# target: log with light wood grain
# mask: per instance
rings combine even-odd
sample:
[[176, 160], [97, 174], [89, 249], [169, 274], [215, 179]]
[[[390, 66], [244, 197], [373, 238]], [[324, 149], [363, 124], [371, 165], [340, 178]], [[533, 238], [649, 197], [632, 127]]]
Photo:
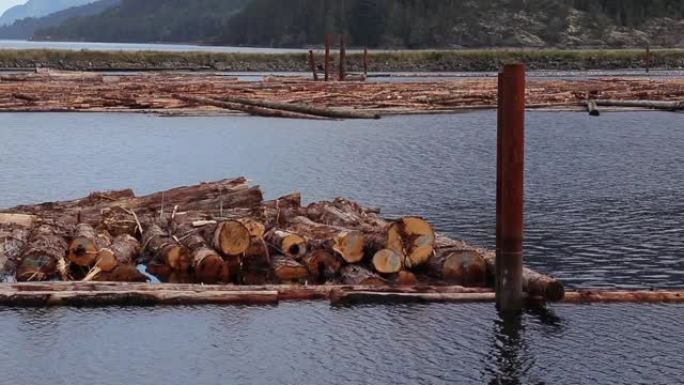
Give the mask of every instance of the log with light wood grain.
[[97, 281], [141, 281], [145, 280], [135, 268], [135, 260], [141, 252], [141, 245], [137, 239], [129, 235], [120, 235], [113, 240], [110, 245], [99, 250], [96, 263], [93, 268], [83, 280], [84, 281], [94, 280]]
[[308, 243], [306, 239], [299, 234], [289, 231], [274, 228], [267, 232], [264, 237], [269, 247], [273, 250], [273, 254], [281, 254], [296, 260], [300, 260], [307, 254], [308, 248]]
[[305, 238], [312, 250], [317, 249], [324, 249], [333, 251], [348, 263], [359, 263], [364, 257], [364, 235], [361, 231], [348, 229], [317, 223], [306, 217], [298, 216], [291, 220], [289, 229], [295, 233]]
[[326, 201], [313, 203], [303, 209], [307, 217], [315, 222], [350, 229], [360, 230], [364, 232], [376, 231], [384, 228], [389, 225], [387, 221], [379, 217], [377, 210], [373, 210], [362, 207], [358, 203], [350, 201], [344, 198], [337, 198], [331, 202]]
[[367, 269], [359, 265], [347, 265], [341, 269], [340, 274], [343, 283], [349, 285], [356, 285], [379, 286], [387, 285], [387, 281], [378, 275]]
[[[372, 256], [384, 249], [392, 250], [403, 258], [403, 267], [410, 269], [416, 268], [427, 264], [434, 254], [435, 234], [430, 224], [422, 218], [416, 217], [404, 217], [390, 223], [385, 229], [375, 232], [367, 237], [367, 252]], [[384, 254], [385, 257], [390, 254]]]
[[242, 254], [249, 248], [251, 240], [250, 231], [240, 221], [234, 220], [219, 221], [216, 225], [211, 224], [204, 227], [202, 231], [205, 238], [209, 245], [224, 256], [238, 256]]
[[192, 255], [192, 271], [197, 283], [213, 284], [220, 281], [227, 282], [230, 276], [229, 267], [223, 259], [214, 249], [210, 248], [204, 238], [197, 232], [193, 232], [183, 238], [182, 242], [188, 249]]
[[485, 287], [487, 284], [487, 263], [481, 254], [472, 250], [448, 249], [439, 249], [428, 265], [428, 271], [434, 277], [442, 280], [450, 284], [462, 285], [468, 287]]
[[162, 230], [158, 225], [152, 224], [146, 228], [143, 240], [144, 251], [150, 264], [156, 264], [163, 268], [168, 266], [169, 272], [174, 271], [187, 272], [192, 264], [192, 257], [187, 248], [180, 243], [169, 234]]
[[307, 267], [290, 257], [281, 255], [274, 255], [271, 259], [273, 272], [280, 282], [286, 283], [287, 282], [302, 282], [310, 277]]
[[98, 235], [93, 227], [86, 223], [79, 223], [74, 230], [74, 235], [69, 244], [67, 259], [78, 266], [85, 267], [89, 267], [95, 264], [99, 251], [97, 242], [98, 238]]
[[372, 264], [374, 268], [378, 273], [385, 274], [392, 274], [399, 273], [404, 266], [404, 262], [405, 258], [402, 254], [390, 249], [381, 249], [373, 255], [372, 260]]

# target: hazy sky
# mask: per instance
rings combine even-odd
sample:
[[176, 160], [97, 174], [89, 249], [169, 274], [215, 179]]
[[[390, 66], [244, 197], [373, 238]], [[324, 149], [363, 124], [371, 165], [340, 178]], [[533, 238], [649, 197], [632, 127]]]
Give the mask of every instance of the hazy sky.
[[26, 3], [27, 0], [0, 0], [0, 14], [12, 6], [23, 3]]

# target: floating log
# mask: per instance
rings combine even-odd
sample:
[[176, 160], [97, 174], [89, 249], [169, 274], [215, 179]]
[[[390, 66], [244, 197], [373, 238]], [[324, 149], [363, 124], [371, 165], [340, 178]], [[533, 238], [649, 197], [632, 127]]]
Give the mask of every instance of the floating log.
[[272, 305], [278, 303], [278, 291], [207, 291], [203, 292], [189, 291], [163, 291], [88, 291], [6, 292], [0, 291], [0, 305], [5, 306], [40, 307], [63, 306], [95, 307], [106, 306], [139, 306], [162, 305], [195, 305], [212, 304], [225, 305], [229, 304], [252, 305]]
[[306, 239], [298, 234], [288, 231], [277, 229], [273, 229], [265, 234], [265, 240], [270, 247], [274, 249], [274, 254], [279, 253], [296, 260], [301, 260], [306, 255], [308, 248], [308, 244]]
[[586, 105], [587, 106], [587, 110], [590, 116], [600, 116], [600, 112], [598, 108], [597, 104], [595, 100], [587, 100]]
[[151, 225], [146, 230], [143, 240], [144, 250], [150, 259], [157, 264], [167, 266], [171, 271], [187, 272], [192, 264], [192, 257], [186, 247], [181, 244], [164, 231], [157, 225]]
[[79, 223], [74, 230], [74, 236], [69, 244], [67, 257], [70, 262], [82, 267], [89, 267], [95, 264], [98, 254], [98, 248], [97, 243], [98, 235], [92, 226], [86, 223]]
[[433, 257], [428, 266], [431, 275], [448, 283], [472, 287], [485, 287], [487, 283], [487, 263], [480, 253], [470, 250], [446, 249], [437, 250], [435, 257]]
[[566, 292], [562, 302], [569, 303], [659, 303], [684, 303], [684, 292], [680, 291], [620, 291], [598, 290], [582, 290], [575, 292]]
[[242, 97], [226, 96], [218, 98], [226, 102], [246, 105], [293, 112], [322, 117], [336, 119], [378, 119], [382, 118], [379, 114], [360, 111], [356, 111], [349, 109], [338, 109], [319, 107], [304, 104], [284, 103], [272, 101], [255, 100]]
[[358, 263], [364, 258], [364, 234], [360, 231], [325, 225], [314, 222], [308, 218], [300, 216], [292, 219], [290, 228], [297, 234], [304, 236], [306, 240], [312, 249], [324, 249], [331, 250], [342, 257], [348, 263]]
[[684, 101], [667, 101], [645, 100], [620, 100], [600, 99], [595, 100], [597, 106], [619, 107], [638, 108], [659, 109], [657, 110], [677, 111], [684, 110]]
[[315, 58], [313, 50], [309, 50], [309, 62], [310, 68], [313, 74], [313, 79], [314, 81], [318, 81], [318, 75], [317, 71]]
[[435, 235], [434, 231], [429, 223], [423, 219], [418, 217], [405, 217], [391, 223], [385, 230], [376, 233], [369, 237], [368, 246], [368, 251], [374, 255], [379, 251], [383, 249], [390, 249], [403, 257], [403, 266], [409, 269], [415, 268], [424, 265], [428, 263], [434, 253]]
[[301, 282], [308, 278], [309, 274], [307, 267], [296, 261], [290, 257], [280, 255], [276, 255], [271, 258], [274, 275], [277, 277], [280, 282]]
[[495, 301], [495, 293], [403, 293], [356, 291], [339, 291], [331, 294], [331, 303], [335, 305], [348, 305], [372, 303], [388, 304], [389, 303], [430, 303], [437, 302], [460, 303], [491, 302]]
[[382, 286], [387, 285], [387, 281], [378, 275], [365, 268], [358, 265], [347, 265], [341, 269], [340, 274], [342, 280], [345, 284], [352, 285], [377, 286]]
[[259, 107], [251, 105], [232, 103], [217, 99], [198, 96], [173, 94], [173, 97], [186, 102], [217, 107], [232, 110], [245, 112], [251, 115], [266, 117], [272, 117], [298, 119], [313, 119], [315, 120], [324, 119], [319, 116], [295, 112]]
[[372, 262], [373, 266], [378, 273], [385, 274], [391, 274], [398, 273], [402, 270], [404, 263], [404, 256], [396, 251], [389, 249], [382, 249], [373, 255]]

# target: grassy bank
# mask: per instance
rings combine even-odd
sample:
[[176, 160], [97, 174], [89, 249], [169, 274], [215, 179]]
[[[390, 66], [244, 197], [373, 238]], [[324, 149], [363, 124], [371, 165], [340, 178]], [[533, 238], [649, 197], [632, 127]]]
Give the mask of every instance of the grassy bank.
[[[308, 70], [308, 57], [303, 53], [271, 54], [236, 53], [133, 51], [77, 51], [40, 49], [36, 50], [0, 50], [0, 69], [20, 69], [33, 68], [37, 66], [68, 70], [216, 70], [222, 71], [295, 72]], [[468, 50], [446, 51], [383, 51], [370, 54], [369, 70], [373, 72], [495, 71], [505, 62], [525, 62], [530, 69], [564, 70], [615, 69], [644, 68], [645, 50], [569, 50], [541, 49], [537, 50]], [[664, 69], [684, 69], [684, 50], [679, 49], [652, 50], [652, 67]], [[360, 71], [362, 60], [361, 53], [350, 53], [348, 57], [350, 71]], [[322, 62], [322, 56], [319, 52], [318, 61]]]

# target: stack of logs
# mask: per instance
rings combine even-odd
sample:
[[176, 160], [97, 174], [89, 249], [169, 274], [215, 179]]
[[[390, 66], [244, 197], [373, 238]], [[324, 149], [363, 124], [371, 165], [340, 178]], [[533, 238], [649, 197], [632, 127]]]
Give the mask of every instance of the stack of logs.
[[[406, 217], [390, 220], [380, 217], [379, 212], [342, 198], [302, 206], [299, 193], [266, 202], [259, 187], [252, 187], [244, 177], [167, 190], [138, 198], [129, 190], [93, 194], [78, 200], [14, 207], [0, 213], [0, 264], [5, 273], [15, 275], [18, 281], [42, 281], [46, 280], [85, 281], [141, 282], [154, 276], [165, 282], [192, 283], [228, 283], [250, 285], [282, 283], [362, 285], [368, 286], [436, 284], [482, 287], [492, 286], [495, 259], [492, 253], [437, 235], [427, 221], [418, 217]], [[563, 297], [563, 286], [554, 279], [526, 269], [524, 286], [530, 295], [557, 301]]]

